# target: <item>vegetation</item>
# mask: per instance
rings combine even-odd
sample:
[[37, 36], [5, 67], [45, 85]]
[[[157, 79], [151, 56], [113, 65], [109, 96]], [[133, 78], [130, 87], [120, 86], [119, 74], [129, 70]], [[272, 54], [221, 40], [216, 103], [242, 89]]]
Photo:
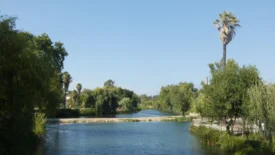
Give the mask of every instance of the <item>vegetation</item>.
[[33, 131], [35, 134], [36, 135], [40, 137], [45, 133], [45, 127], [44, 129], [46, 122], [46, 117], [44, 113], [41, 113], [37, 112], [36, 114], [35, 112], [34, 120], [34, 124]]
[[68, 72], [64, 72], [63, 75], [63, 81], [62, 81], [64, 85], [64, 94], [65, 92], [64, 98], [65, 96], [64, 102], [64, 106], [62, 107], [66, 108], [66, 93], [67, 93], [69, 88], [69, 84], [72, 82], [72, 78], [70, 74]]
[[273, 144], [274, 135], [275, 127], [275, 117], [274, 119], [275, 113], [275, 109], [274, 111], [275, 103], [275, 86], [270, 84], [259, 84], [249, 89], [248, 94], [249, 92], [250, 102], [248, 116], [249, 121], [251, 122], [259, 120], [264, 123], [263, 127], [260, 125], [261, 130], [263, 128], [264, 137], [269, 141], [269, 147], [272, 148]]
[[94, 108], [81, 108], [79, 109], [58, 109], [56, 115], [57, 118], [75, 118], [81, 116], [96, 116], [96, 109]]
[[233, 127], [235, 119], [240, 117], [243, 118], [247, 118], [247, 106], [249, 99], [247, 92], [249, 88], [250, 88], [261, 81], [256, 67], [252, 66], [243, 66], [241, 69], [239, 66], [234, 60], [228, 60], [225, 72], [222, 68], [220, 63], [210, 64], [209, 66], [212, 77], [211, 76], [210, 84], [206, 84], [202, 81], [202, 89], [200, 90], [200, 94], [198, 98], [197, 108], [202, 116], [225, 121], [229, 118], [229, 119], [233, 121], [232, 127]]
[[[191, 131], [199, 136], [203, 143], [218, 146], [228, 151], [238, 154], [256, 154], [265, 153], [270, 154], [274, 152], [275, 112], [275, 85], [264, 83], [260, 77], [258, 70], [255, 66], [240, 66], [232, 59], [226, 60], [226, 48], [236, 34], [235, 30], [239, 26], [239, 20], [230, 12], [223, 12], [214, 23], [218, 28], [223, 46], [223, 57], [222, 62], [216, 62], [209, 65], [211, 77], [209, 83], [201, 82], [202, 88], [198, 90], [193, 83], [183, 82], [174, 85], [162, 86], [159, 95], [153, 96], [144, 95], [139, 96], [132, 91], [116, 86], [114, 81], [110, 79], [105, 82], [103, 86], [93, 89], [82, 89], [82, 85], [78, 83], [75, 90], [69, 91], [69, 86], [72, 81], [72, 76], [67, 72], [62, 72], [64, 59], [68, 54], [61, 42], [52, 42], [48, 34], [34, 35], [28, 32], [20, 31], [15, 28], [16, 18], [4, 16], [0, 16], [0, 91], [0, 151], [4, 154], [31, 154], [33, 149], [45, 131], [46, 117], [62, 117], [97, 116], [112, 115], [117, 113], [132, 112], [142, 109], [152, 108], [163, 111], [170, 111], [184, 116], [173, 120], [180, 121], [186, 121], [185, 115], [189, 112], [198, 112], [203, 117], [209, 118], [213, 121], [218, 119], [220, 124], [227, 124], [227, 133], [203, 127], [191, 127]], [[233, 130], [236, 118], [242, 118], [243, 131], [248, 137], [234, 136]], [[250, 134], [252, 124], [259, 128], [259, 132], [255, 134]], [[129, 119], [128, 121], [138, 122], [138, 119]], [[64, 103], [60, 109], [60, 103]], [[67, 101], [68, 95], [71, 98]]]
[[[275, 87], [271, 84], [265, 84], [260, 77], [257, 68], [254, 66], [244, 66], [240, 67], [233, 59], [229, 59], [226, 64], [226, 45], [231, 41], [235, 34], [235, 28], [240, 26], [239, 21], [231, 12], [225, 12], [220, 15], [221, 20], [216, 20], [214, 23], [218, 28], [224, 49], [223, 62], [210, 64], [209, 65], [211, 76], [209, 84], [202, 82], [202, 88], [198, 93], [196, 100], [196, 109], [202, 117], [206, 117], [210, 118], [210, 123], [214, 120], [219, 120], [219, 125], [226, 124], [228, 133], [218, 131], [204, 127], [191, 127], [191, 131], [197, 134], [203, 143], [210, 145], [216, 145], [225, 150], [237, 154], [274, 154], [274, 143], [273, 143], [275, 124], [274, 114], [275, 100]], [[243, 133], [247, 136], [234, 136], [233, 129], [236, 118], [242, 118]], [[257, 133], [252, 133], [253, 129]]]
[[[70, 108], [82, 109], [89, 108], [95, 109], [95, 115], [99, 117], [99, 116], [108, 115], [113, 115], [117, 113], [118, 112], [122, 113], [127, 112], [133, 112], [138, 110], [139, 96], [133, 92], [127, 89], [124, 89], [120, 87], [116, 87], [113, 80], [107, 80], [104, 84], [104, 88], [95, 88], [94, 90], [84, 89], [81, 93], [82, 85], [80, 84], [77, 85], [77, 90], [73, 90], [70, 94], [71, 99], [69, 101]], [[63, 114], [56, 114], [59, 116], [63, 116]], [[73, 114], [72, 112], [72, 116], [76, 116]], [[64, 111], [59, 111], [62, 112]], [[93, 114], [88, 114], [91, 115]]]
[[158, 98], [158, 95], [152, 96], [148, 96], [145, 94], [143, 94], [139, 96], [140, 101], [138, 105], [139, 108], [142, 109], [155, 109], [160, 110], [160, 106]]
[[192, 105], [191, 105], [195, 98], [197, 93], [197, 89], [194, 87], [193, 83], [188, 83], [184, 82], [186, 83], [180, 83], [177, 85], [169, 85], [165, 87], [162, 87], [159, 96], [159, 105], [156, 106], [158, 106], [160, 110], [173, 112], [174, 113], [180, 113], [184, 116], [187, 111], [189, 111]]
[[252, 134], [249, 136], [249, 140], [244, 137], [240, 136], [239, 137], [235, 136], [231, 136], [224, 132], [219, 131], [205, 127], [197, 127], [191, 126], [190, 128], [190, 132], [196, 134], [200, 139], [202, 143], [213, 146], [217, 146], [226, 151], [237, 155], [254, 154], [274, 154], [270, 148], [269, 150], [268, 144], [260, 138], [263, 137], [256, 134]]
[[222, 60], [224, 68], [226, 65], [226, 46], [231, 42], [233, 38], [236, 34], [235, 30], [237, 28], [235, 27], [240, 27], [239, 22], [240, 22], [233, 13], [224, 11], [223, 13], [219, 15], [220, 17], [220, 19], [217, 19], [214, 21], [214, 25], [216, 25], [218, 30], [220, 33], [220, 40], [222, 41], [223, 47], [223, 58]]
[[[61, 81], [64, 58], [68, 55], [61, 42], [52, 42], [48, 35], [44, 33], [44, 34], [36, 36], [28, 32], [20, 31], [15, 29], [16, 18], [5, 16], [0, 16], [0, 89], [0, 150], [1, 154], [31, 154], [40, 137], [44, 132], [45, 116], [50, 116], [54, 114], [56, 109], [62, 101], [62, 79]], [[37, 108], [39, 112], [35, 114], [34, 108]]]

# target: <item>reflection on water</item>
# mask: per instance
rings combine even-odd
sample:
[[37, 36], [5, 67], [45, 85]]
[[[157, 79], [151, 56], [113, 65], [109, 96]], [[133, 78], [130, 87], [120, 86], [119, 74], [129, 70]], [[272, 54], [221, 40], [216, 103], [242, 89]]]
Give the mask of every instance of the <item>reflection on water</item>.
[[119, 114], [114, 117], [119, 118], [130, 118], [145, 117], [152, 117], [167, 116], [174, 116], [175, 114], [167, 112], [162, 112], [155, 110], [142, 110], [144, 111], [135, 112], [137, 113], [125, 114]]
[[91, 124], [55, 124], [47, 125], [46, 130], [47, 130], [46, 141], [39, 154], [50, 155], [84, 155], [88, 154], [101, 155], [106, 155], [110, 154], [115, 155], [129, 155], [127, 154], [136, 155], [175, 155], [190, 154], [194, 155], [207, 154], [220, 154], [219, 152], [207, 149], [201, 146], [197, 138], [189, 133], [190, 122], [140, 122], [136, 123], [113, 123]]

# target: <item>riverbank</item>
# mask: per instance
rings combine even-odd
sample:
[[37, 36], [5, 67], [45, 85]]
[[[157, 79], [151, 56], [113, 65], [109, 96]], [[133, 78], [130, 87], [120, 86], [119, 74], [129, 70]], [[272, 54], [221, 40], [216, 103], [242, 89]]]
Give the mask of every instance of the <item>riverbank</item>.
[[268, 142], [264, 139], [264, 135], [261, 133], [251, 133], [247, 135], [243, 136], [239, 136], [231, 135], [224, 131], [221, 131], [216, 128], [203, 126], [197, 126], [191, 125], [190, 130], [190, 132], [194, 134], [199, 138], [201, 143], [211, 146], [216, 146], [225, 151], [229, 153], [237, 155], [250, 154], [266, 154], [270, 155], [275, 154], [274, 149], [274, 145], [270, 146]]
[[129, 122], [153, 122], [170, 121], [188, 121], [191, 119], [187, 117], [185, 118], [181, 116], [162, 116], [160, 117], [148, 117], [130, 118], [51, 118], [47, 119], [47, 123], [85, 123], [112, 123]]

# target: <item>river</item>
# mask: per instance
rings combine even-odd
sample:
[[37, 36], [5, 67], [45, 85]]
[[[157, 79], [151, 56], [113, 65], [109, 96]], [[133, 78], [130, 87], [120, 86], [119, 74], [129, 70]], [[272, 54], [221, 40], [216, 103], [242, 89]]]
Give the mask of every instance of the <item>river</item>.
[[[211, 154], [222, 154], [218, 150], [209, 148], [201, 145], [197, 137], [189, 133], [190, 122], [130, 122], [128, 123], [110, 123], [88, 124], [48, 124], [46, 127], [46, 138], [45, 142], [41, 148], [39, 154], [44, 155], [106, 155], [110, 154], [115, 155], [171, 155], [181, 155], [188, 154], [192, 155]], [[172, 114], [151, 110], [147, 110], [132, 114], [122, 114], [115, 117], [144, 117], [163, 116], [172, 115]]]

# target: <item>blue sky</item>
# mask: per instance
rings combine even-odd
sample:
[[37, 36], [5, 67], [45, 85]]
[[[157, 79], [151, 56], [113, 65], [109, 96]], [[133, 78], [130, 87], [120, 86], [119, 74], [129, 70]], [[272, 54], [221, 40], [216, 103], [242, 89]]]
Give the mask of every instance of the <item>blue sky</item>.
[[237, 35], [227, 48], [227, 58], [233, 58], [241, 65], [256, 65], [263, 79], [269, 82], [275, 82], [275, 11], [275, 0], [258, 1], [254, 0], [234, 0], [228, 1], [213, 0], [209, 1], [203, 0], [87, 0], [76, 1], [72, 0], [49, 0], [45, 1], [29, 0], [24, 1], [18, 0], [1, 0], [0, 13], [18, 17], [17, 25], [18, 29], [31, 32], [37, 35], [47, 33], [55, 41], [63, 42], [69, 55], [65, 61], [65, 70], [70, 72], [74, 80], [69, 89], [74, 89], [77, 82], [82, 83], [83, 87], [92, 89], [103, 85], [104, 81], [111, 79], [115, 80], [116, 85], [133, 90], [137, 93], [152, 95], [157, 94], [162, 86], [179, 83], [180, 81], [193, 82], [195, 86], [200, 87], [200, 82], [210, 75], [208, 64], [220, 60], [222, 56], [222, 45], [219, 39], [219, 34], [212, 23], [223, 10], [232, 11], [241, 21], [242, 27], [237, 30]]

